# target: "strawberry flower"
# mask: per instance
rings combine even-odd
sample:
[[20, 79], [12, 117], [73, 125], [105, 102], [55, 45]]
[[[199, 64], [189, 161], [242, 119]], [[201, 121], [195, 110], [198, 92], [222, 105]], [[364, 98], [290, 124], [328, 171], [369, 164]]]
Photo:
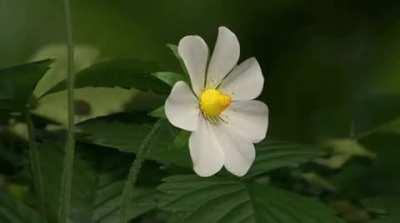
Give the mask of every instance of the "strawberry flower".
[[226, 27], [219, 27], [217, 41], [212, 55], [210, 59], [208, 46], [200, 36], [192, 35], [183, 37], [180, 41], [178, 47], [178, 52], [184, 63], [190, 77], [191, 87], [182, 81], [176, 83], [166, 101], [165, 108], [166, 115], [171, 124], [179, 128], [192, 132], [189, 141], [189, 148], [194, 170], [198, 175], [203, 177], [212, 176], [224, 167], [230, 172], [240, 177], [247, 173], [255, 159], [256, 154], [254, 143], [259, 142], [265, 138], [268, 126], [268, 107], [262, 102], [254, 100], [262, 92], [264, 80], [260, 66], [255, 58], [249, 58], [237, 66], [240, 54], [240, 47], [236, 35]]

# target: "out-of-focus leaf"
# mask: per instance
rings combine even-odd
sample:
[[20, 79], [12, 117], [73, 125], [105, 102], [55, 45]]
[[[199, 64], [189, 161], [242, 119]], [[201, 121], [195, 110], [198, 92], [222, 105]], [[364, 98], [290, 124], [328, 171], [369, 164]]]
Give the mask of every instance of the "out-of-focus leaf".
[[[127, 123], [99, 120], [94, 120], [83, 123], [78, 126], [83, 136], [81, 140], [95, 144], [120, 150], [126, 152], [135, 153], [142, 141], [151, 129], [151, 122], [139, 123], [133, 122]], [[181, 132], [171, 126], [168, 121], [164, 121], [160, 129], [156, 133], [150, 145], [149, 153], [146, 156], [146, 158], [168, 164], [172, 163], [181, 166], [190, 166], [191, 164], [188, 152], [187, 145], [188, 135]], [[185, 137], [183, 145], [181, 137]]]
[[45, 60], [36, 62], [20, 65], [0, 70], [0, 110], [2, 109], [10, 111], [15, 111], [20, 112], [24, 110], [32, 96], [35, 87], [37, 83], [40, 79], [46, 72], [49, 68], [49, 66], [52, 62], [52, 60]]
[[325, 142], [325, 146], [332, 148], [334, 153], [331, 157], [324, 159], [318, 159], [317, 162], [330, 168], [335, 169], [340, 168], [349, 160], [354, 157], [365, 157], [370, 159], [374, 159], [377, 155], [370, 151], [361, 144], [355, 140], [351, 139], [336, 139]]
[[[171, 88], [164, 82], [151, 74], [157, 71], [158, 67], [155, 63], [144, 62], [132, 59], [119, 59], [117, 60], [111, 60], [99, 63], [87, 68], [76, 74], [76, 88], [91, 87], [120, 87], [128, 89], [134, 88], [143, 91], [150, 91], [159, 94], [168, 94]], [[65, 90], [65, 83], [61, 83], [54, 87], [51, 92]]]
[[399, 136], [395, 134], [374, 134], [368, 137], [363, 138], [360, 142], [363, 146], [376, 154], [376, 158], [372, 160], [363, 157], [355, 158], [350, 162], [347, 163], [341, 171], [331, 176], [331, 180], [336, 186], [340, 194], [355, 199], [360, 199], [373, 196], [389, 196], [400, 193], [400, 172], [394, 170], [400, 169], [400, 164], [398, 161]]
[[396, 223], [400, 222], [400, 197], [398, 196], [379, 196], [377, 197], [369, 198], [362, 200], [363, 205], [371, 212], [378, 216], [375, 216], [377, 217], [369, 222], [373, 223]]
[[[160, 96], [131, 89], [131, 90], [120, 88], [87, 87], [85, 88], [75, 89], [76, 117], [75, 122], [78, 123], [90, 119], [133, 110], [143, 110], [147, 111], [156, 108], [162, 104], [164, 100]], [[33, 112], [34, 114], [57, 122], [63, 124], [67, 123], [67, 94], [66, 90], [45, 95], [39, 100], [38, 107]]]
[[377, 128], [377, 132], [388, 133], [400, 134], [400, 117], [382, 126], [378, 129]]
[[44, 223], [47, 221], [41, 217], [37, 212], [28, 206], [12, 197], [3, 191], [0, 191], [0, 222], [9, 223]]
[[[67, 62], [66, 45], [64, 44], [51, 44], [45, 46], [41, 48], [31, 57], [31, 61], [36, 61], [45, 58], [54, 58], [55, 60], [48, 72], [41, 78], [36, 87], [34, 91], [34, 95], [38, 98], [42, 96], [49, 90], [57, 84], [61, 82], [66, 79]], [[74, 52], [75, 58], [73, 67], [75, 72], [77, 72], [93, 64], [98, 56], [99, 52], [96, 48], [86, 45], [81, 45], [77, 44], [74, 48], [75, 54]]]
[[177, 214], [182, 217], [171, 222], [182, 222], [201, 223], [205, 222], [214, 223], [231, 223], [235, 222], [262, 223], [268, 222], [271, 223], [308, 223], [312, 222], [317, 223], [337, 223], [342, 221], [338, 219], [333, 211], [316, 200], [298, 195], [287, 191], [275, 188], [273, 186], [254, 183], [247, 183], [234, 179], [229, 179], [216, 177], [208, 178], [203, 178], [191, 175], [179, 175], [166, 178], [164, 183], [158, 189], [163, 193], [160, 197], [160, 208], [167, 211]]
[[264, 142], [256, 145], [256, 150], [257, 154], [256, 159], [254, 163], [247, 176], [250, 177], [266, 173], [273, 170], [284, 167], [297, 167], [302, 164], [308, 162], [312, 161], [321, 156], [325, 153], [321, 149], [311, 146], [281, 142], [270, 142], [267, 140]]
[[361, 100], [355, 104], [354, 119], [354, 129], [356, 137], [364, 137], [379, 131], [383, 127], [399, 119], [400, 117], [400, 94], [393, 94], [385, 95], [379, 94], [377, 95], [367, 95]]

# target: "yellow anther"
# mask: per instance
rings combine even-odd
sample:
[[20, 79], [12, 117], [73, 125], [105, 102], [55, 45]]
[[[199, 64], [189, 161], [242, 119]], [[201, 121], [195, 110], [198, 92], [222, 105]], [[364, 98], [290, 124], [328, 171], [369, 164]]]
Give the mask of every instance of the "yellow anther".
[[216, 89], [207, 89], [202, 92], [202, 93], [200, 97], [200, 107], [204, 115], [208, 118], [214, 119], [218, 117], [231, 103], [231, 97], [222, 93], [222, 92]]

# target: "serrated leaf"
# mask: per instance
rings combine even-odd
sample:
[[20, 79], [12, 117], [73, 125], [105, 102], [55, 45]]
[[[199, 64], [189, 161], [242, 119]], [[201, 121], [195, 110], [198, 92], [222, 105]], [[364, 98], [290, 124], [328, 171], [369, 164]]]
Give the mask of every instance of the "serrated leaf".
[[[157, 71], [158, 67], [156, 64], [132, 59], [115, 59], [95, 64], [81, 71], [76, 74], [76, 84], [75, 88], [92, 87], [120, 87], [128, 89], [134, 88], [143, 91], [151, 91], [160, 94], [168, 94], [171, 88], [164, 82], [151, 74]], [[53, 92], [63, 90], [65, 89], [65, 82], [57, 85], [50, 91]]]
[[261, 143], [256, 145], [256, 159], [254, 163], [246, 177], [250, 177], [255, 176], [262, 174], [267, 173], [273, 170], [285, 167], [297, 167], [302, 164], [308, 162], [312, 161], [321, 156], [324, 155], [324, 152], [316, 147], [312, 146], [283, 142], [273, 142], [267, 141]]
[[[148, 93], [147, 94], [133, 89], [130, 90], [121, 88], [86, 87], [86, 88], [75, 89], [75, 94], [76, 112], [75, 123], [79, 123], [91, 119], [99, 117], [107, 116], [111, 114], [119, 113], [134, 110], [145, 111], [153, 109], [159, 106], [164, 102], [162, 97], [154, 94]], [[65, 125], [67, 122], [67, 91], [60, 91], [54, 93], [48, 94], [41, 98], [38, 103], [38, 107], [33, 112], [34, 114], [54, 121]]]
[[[112, 122], [101, 120], [94, 120], [86, 123], [82, 123], [79, 127], [84, 135], [82, 140], [99, 145], [117, 149], [126, 152], [135, 152], [141, 141], [145, 136], [152, 126], [148, 123], [130, 123]], [[276, 169], [287, 167], [297, 167], [302, 164], [313, 160], [324, 155], [323, 151], [315, 147], [297, 144], [293, 144], [282, 142], [271, 142], [267, 141], [256, 145], [256, 149], [257, 153], [256, 160], [246, 177], [252, 177], [270, 172]], [[178, 131], [169, 124], [166, 119], [160, 132], [153, 141], [155, 144], [151, 146], [150, 152], [146, 158], [167, 164], [171, 163], [185, 167], [190, 167], [192, 166], [188, 148], [188, 141], [190, 133], [182, 131]]]
[[[112, 156], [99, 161], [95, 160], [93, 154], [88, 152], [86, 146], [79, 145], [77, 149], [77, 153], [74, 165], [74, 173], [71, 205], [72, 209], [70, 217], [73, 222], [98, 223], [111, 223], [116, 222], [119, 217], [119, 207], [127, 166], [120, 163], [120, 159], [115, 162]], [[59, 190], [63, 156], [62, 145], [54, 143], [48, 143], [40, 145], [40, 158], [43, 172], [46, 197], [46, 207], [51, 221], [55, 221], [59, 204]], [[144, 188], [138, 187], [134, 192], [129, 208], [129, 218], [133, 219], [153, 209], [157, 206], [155, 200], [156, 192], [155, 188]]]
[[[132, 123], [100, 120], [95, 120], [83, 123], [78, 126], [82, 134], [82, 138], [80, 140], [107, 147], [114, 148], [126, 152], [135, 153], [143, 139], [151, 129], [151, 122], [130, 122]], [[162, 124], [159, 130], [155, 134], [149, 149], [150, 152], [146, 155], [146, 159], [149, 159], [161, 162], [167, 164], [171, 164], [171, 163], [182, 166], [191, 166], [191, 162], [189, 156], [187, 148], [187, 140], [189, 136], [174, 128], [165, 120]], [[184, 137], [183, 142], [181, 138], [178, 137]]]
[[40, 79], [46, 72], [49, 68], [49, 66], [52, 62], [52, 60], [43, 60], [41, 61], [35, 62], [16, 66], [0, 70], [0, 110], [2, 109], [10, 111], [15, 111], [20, 112], [24, 110], [32, 96], [35, 87], [37, 83]]
[[163, 193], [160, 199], [160, 208], [181, 216], [180, 219], [172, 222], [211, 223], [266, 223], [316, 223], [343, 222], [337, 218], [334, 212], [318, 201], [313, 199], [301, 196], [288, 191], [282, 190], [269, 185], [264, 185], [256, 183], [247, 183], [234, 179], [220, 178], [216, 177], [210, 178], [202, 178], [191, 175], [179, 175], [166, 178], [164, 183], [158, 188]]
[[28, 206], [17, 200], [4, 192], [0, 191], [0, 222], [9, 223], [28, 223], [26, 222], [35, 223], [45, 223], [46, 221], [34, 210]]
[[[30, 61], [35, 61], [39, 60], [43, 58], [54, 58], [56, 59], [46, 74], [42, 77], [38, 83], [34, 91], [34, 95], [39, 98], [56, 85], [66, 79], [67, 61], [67, 56], [66, 51], [67, 46], [64, 44], [49, 44], [42, 47], [31, 57]], [[95, 48], [88, 45], [84, 45], [76, 44], [74, 47], [74, 52], [75, 58], [73, 67], [75, 72], [77, 72], [92, 65], [99, 55], [99, 51]]]

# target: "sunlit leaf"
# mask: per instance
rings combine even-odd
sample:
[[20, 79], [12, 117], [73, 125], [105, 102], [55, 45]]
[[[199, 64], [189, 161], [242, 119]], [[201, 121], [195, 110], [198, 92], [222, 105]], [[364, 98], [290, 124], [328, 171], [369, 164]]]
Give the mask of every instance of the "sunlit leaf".
[[[42, 47], [32, 56], [30, 60], [35, 61], [45, 58], [54, 58], [55, 60], [48, 72], [41, 78], [36, 87], [34, 91], [34, 95], [39, 98], [56, 85], [66, 79], [67, 62], [66, 45], [64, 44], [50, 44]], [[99, 51], [95, 48], [88, 45], [84, 45], [76, 44], [74, 48], [74, 52], [75, 58], [73, 67], [75, 72], [77, 72], [93, 64], [99, 55]]]
[[326, 147], [333, 148], [333, 154], [329, 158], [321, 159], [316, 160], [318, 163], [329, 167], [333, 169], [341, 168], [346, 162], [355, 157], [365, 157], [369, 159], [375, 159], [377, 155], [370, 151], [361, 144], [355, 140], [351, 139], [333, 139], [335, 140], [330, 140], [324, 143]]
[[[157, 95], [143, 92], [131, 89], [131, 90], [120, 88], [87, 87], [85, 88], [75, 89], [76, 116], [75, 122], [78, 123], [90, 119], [133, 110], [151, 110], [163, 104], [163, 98]], [[65, 90], [45, 95], [39, 100], [37, 108], [32, 112], [35, 114], [40, 116], [57, 122], [63, 124], [67, 124], [67, 93]]]

